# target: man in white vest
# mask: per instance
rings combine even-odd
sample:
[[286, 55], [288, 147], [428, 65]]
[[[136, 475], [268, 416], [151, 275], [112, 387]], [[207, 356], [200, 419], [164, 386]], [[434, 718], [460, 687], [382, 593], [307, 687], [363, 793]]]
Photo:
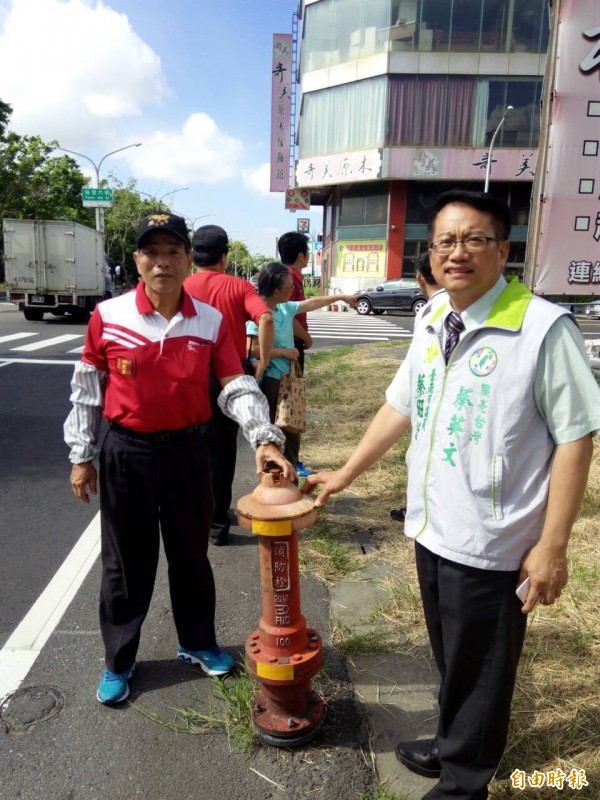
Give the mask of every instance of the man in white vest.
[[[330, 494], [343, 490], [411, 428], [412, 443], [407, 454], [408, 495], [405, 533], [415, 540], [416, 559], [428, 633], [441, 678], [438, 729], [434, 739], [398, 743], [395, 756], [412, 771], [439, 780], [422, 800], [484, 800], [506, 743], [514, 683], [528, 615], [537, 604], [553, 605], [567, 582], [567, 543], [584, 493], [593, 449], [592, 436], [600, 432], [600, 389], [593, 378], [581, 335], [572, 317], [561, 308], [536, 297], [515, 279], [509, 283], [501, 276], [509, 254], [510, 212], [505, 203], [488, 194], [449, 190], [440, 196], [431, 210], [429, 228], [431, 265], [436, 282], [446, 290], [433, 299], [431, 311], [417, 328], [409, 352], [386, 393], [386, 401], [343, 468], [308, 476], [303, 491], [323, 485], [316, 505], [322, 505]], [[528, 578], [528, 592], [523, 603], [514, 592]]]

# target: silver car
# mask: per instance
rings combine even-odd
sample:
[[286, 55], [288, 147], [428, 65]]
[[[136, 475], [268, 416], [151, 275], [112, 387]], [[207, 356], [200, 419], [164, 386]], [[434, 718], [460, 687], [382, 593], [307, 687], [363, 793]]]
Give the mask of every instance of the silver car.
[[597, 300], [586, 305], [584, 311], [585, 315], [594, 318], [600, 319], [600, 300]]

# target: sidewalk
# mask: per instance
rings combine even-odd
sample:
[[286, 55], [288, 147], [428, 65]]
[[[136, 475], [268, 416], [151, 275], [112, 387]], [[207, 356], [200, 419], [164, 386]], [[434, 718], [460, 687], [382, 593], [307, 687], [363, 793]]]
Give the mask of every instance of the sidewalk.
[[[329, 645], [329, 595], [324, 585], [310, 575], [301, 579], [302, 607], [307, 620], [323, 634], [325, 669], [315, 682], [326, 703], [326, 719], [318, 739], [310, 745], [293, 751], [262, 746], [249, 755], [230, 752], [226, 735], [219, 729], [200, 736], [175, 732], [157, 721], [172, 722], [177, 708], [191, 708], [204, 713], [221, 708], [215, 697], [213, 682], [199, 670], [174, 661], [177, 646], [163, 561], [159, 566], [154, 599], [142, 632], [137, 673], [131, 684], [130, 702], [114, 708], [102, 707], [94, 697], [103, 664], [97, 605], [100, 569], [96, 563], [22, 686], [36, 691], [24, 698], [0, 735], [0, 759], [3, 764], [0, 800], [55, 798], [66, 800], [193, 800], [201, 795], [214, 800], [262, 800], [266, 798], [351, 800], [374, 791], [375, 780], [368, 753], [368, 734], [362, 707], [355, 701], [344, 658]], [[219, 643], [241, 661], [245, 638], [255, 629], [261, 612], [257, 541], [252, 535], [235, 527], [230, 547], [209, 547], [217, 589], [217, 623]], [[252, 450], [241, 440], [235, 498], [252, 491], [257, 483]]]
[[[379, 781], [397, 797], [417, 800], [437, 782], [409, 772], [396, 758], [394, 751], [398, 742], [434, 737], [437, 725], [437, 694], [439, 682], [438, 674], [428, 646], [410, 648], [410, 655], [391, 653], [356, 655], [349, 656], [349, 673], [357, 698], [361, 703], [367, 716], [370, 733], [370, 743], [374, 756]], [[383, 584], [390, 567], [382, 562], [373, 561], [353, 580], [344, 580], [331, 589], [331, 612], [341, 625], [353, 633], [366, 634], [371, 631], [383, 635], [387, 641], [397, 641], [401, 650], [402, 634], [392, 628], [383, 631], [370, 621], [371, 612], [386, 596]]]

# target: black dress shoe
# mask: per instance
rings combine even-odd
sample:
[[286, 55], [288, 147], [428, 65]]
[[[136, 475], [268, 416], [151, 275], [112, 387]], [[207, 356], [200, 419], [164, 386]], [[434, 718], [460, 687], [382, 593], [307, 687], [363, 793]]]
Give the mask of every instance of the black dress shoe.
[[229, 523], [225, 525], [213, 522], [209, 532], [209, 539], [210, 543], [216, 546], [226, 546], [228, 543], [230, 527]]
[[441, 764], [439, 760], [437, 746], [435, 740], [427, 739], [400, 743], [395, 747], [395, 754], [398, 760], [411, 771], [424, 777], [431, 778], [438, 778], [441, 773]]

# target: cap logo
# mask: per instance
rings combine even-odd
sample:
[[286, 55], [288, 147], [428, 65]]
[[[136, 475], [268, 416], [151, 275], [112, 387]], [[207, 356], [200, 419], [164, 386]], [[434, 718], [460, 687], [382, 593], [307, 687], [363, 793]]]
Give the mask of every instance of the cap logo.
[[148, 217], [148, 227], [154, 227], [164, 225], [169, 222], [170, 218], [170, 214], [153, 214]]

